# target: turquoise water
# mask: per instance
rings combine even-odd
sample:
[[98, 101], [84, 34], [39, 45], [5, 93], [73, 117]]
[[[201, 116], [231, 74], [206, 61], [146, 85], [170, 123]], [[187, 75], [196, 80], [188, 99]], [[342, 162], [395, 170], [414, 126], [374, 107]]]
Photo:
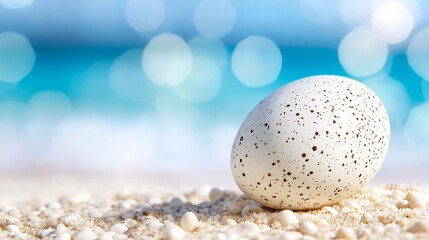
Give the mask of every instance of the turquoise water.
[[359, 80], [374, 90], [381, 98], [389, 113], [392, 129], [392, 139], [387, 164], [402, 164], [404, 160], [417, 166], [428, 163], [429, 129], [429, 27], [428, 1], [400, 1], [395, 6], [389, 1], [362, 1], [334, 1], [328, 5], [321, 1], [255, 1], [199, 0], [183, 2], [153, 0], [141, 1], [114, 1], [108, 4], [101, 0], [87, 1], [0, 1], [0, 149], [0, 170], [41, 168], [48, 169], [106, 170], [151, 168], [174, 169], [190, 166], [197, 168], [228, 168], [230, 150], [236, 131], [245, 117], [257, 103], [277, 88], [294, 80], [308, 76], [327, 74], [346, 76]]
[[[99, 106], [93, 110], [102, 109], [104, 105], [116, 106], [132, 112], [154, 110], [154, 99], [150, 99], [147, 103], [142, 103], [124, 100], [117, 96], [110, 88], [108, 80], [109, 68], [114, 60], [129, 49], [123, 48], [75, 48], [71, 49], [36, 49], [37, 60], [31, 73], [16, 84], [0, 82], [0, 101], [13, 100], [23, 102], [29, 101], [33, 95], [40, 91], [49, 90], [57, 90], [63, 92], [70, 100], [76, 106], [85, 101], [90, 101]], [[250, 88], [243, 85], [232, 73], [230, 67], [226, 69], [222, 76], [222, 84], [219, 92], [210, 102], [194, 105], [200, 110], [215, 114], [227, 103], [231, 101], [236, 96], [242, 96], [249, 98], [248, 105], [242, 107], [252, 107], [257, 100], [251, 100], [257, 96], [266, 95], [281, 86], [294, 80], [308, 76], [328, 74], [348, 76], [339, 62], [336, 49], [283, 47], [281, 51], [283, 56], [283, 65], [278, 79], [269, 85], [257, 88]], [[399, 80], [406, 90], [411, 102], [410, 107], [423, 103], [424, 99], [422, 85], [423, 79], [412, 70], [408, 63], [406, 54], [398, 53], [393, 56], [390, 70], [387, 76]], [[98, 87], [96, 91], [88, 93], [82, 83], [85, 73], [92, 65], [97, 63], [104, 64], [105, 68], [99, 70], [99, 76], [94, 84]], [[166, 88], [154, 86], [140, 93], [145, 96], [149, 92], [164, 90]], [[229, 47], [229, 52], [231, 55], [233, 47]], [[362, 81], [367, 78], [357, 78]]]

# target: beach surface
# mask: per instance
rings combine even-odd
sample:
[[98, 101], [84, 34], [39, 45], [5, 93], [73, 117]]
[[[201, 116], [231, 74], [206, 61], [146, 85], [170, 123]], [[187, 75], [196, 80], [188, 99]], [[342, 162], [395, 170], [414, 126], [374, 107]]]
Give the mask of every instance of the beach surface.
[[418, 186], [406, 184], [395, 185], [378, 183], [389, 179], [378, 178], [358, 195], [331, 206], [326, 206], [318, 210], [309, 211], [271, 210], [260, 205], [241, 193], [230, 176], [215, 174], [176, 175], [171, 173], [160, 176], [159, 173], [153, 172], [141, 176], [72, 174], [55, 175], [51, 174], [3, 174], [0, 178], [2, 183], [0, 205], [0, 239], [73, 239], [77, 240], [96, 239], [358, 239], [429, 239], [429, 195], [425, 185]]

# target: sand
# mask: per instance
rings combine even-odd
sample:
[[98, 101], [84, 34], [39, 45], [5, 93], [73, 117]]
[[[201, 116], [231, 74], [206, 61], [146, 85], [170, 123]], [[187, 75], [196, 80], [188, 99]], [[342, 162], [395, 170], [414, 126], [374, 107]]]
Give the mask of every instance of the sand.
[[429, 239], [429, 195], [423, 188], [412, 186], [378, 185], [365, 187], [361, 194], [337, 204], [306, 212], [278, 211], [265, 208], [243, 195], [236, 189], [229, 190], [206, 186], [197, 187], [185, 190], [169, 191], [121, 191], [102, 197], [89, 194], [74, 194], [67, 196], [50, 197], [49, 202], [40, 199], [0, 204], [0, 239], [73, 239], [77, 240], [102, 239], [332, 239], [336, 238], [349, 239]]

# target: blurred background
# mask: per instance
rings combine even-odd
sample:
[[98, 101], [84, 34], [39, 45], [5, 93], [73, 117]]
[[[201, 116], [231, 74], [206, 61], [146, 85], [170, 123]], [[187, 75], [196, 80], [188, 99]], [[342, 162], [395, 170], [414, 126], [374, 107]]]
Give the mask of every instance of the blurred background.
[[380, 96], [389, 112], [392, 128], [392, 138], [389, 152], [382, 173], [396, 177], [407, 173], [410, 177], [429, 168], [429, 0], [369, 0], [365, 1], [345, 0], [324, 1], [320, 0], [285, 1], [281, 0], [186, 0], [120, 0], [114, 1], [94, 0], [0, 0], [0, 173], [21, 172], [114, 172], [189, 171], [201, 173], [222, 172], [229, 177], [229, 154], [235, 134], [248, 112], [268, 94], [288, 82], [311, 75], [328, 74], [348, 76], [366, 84]]

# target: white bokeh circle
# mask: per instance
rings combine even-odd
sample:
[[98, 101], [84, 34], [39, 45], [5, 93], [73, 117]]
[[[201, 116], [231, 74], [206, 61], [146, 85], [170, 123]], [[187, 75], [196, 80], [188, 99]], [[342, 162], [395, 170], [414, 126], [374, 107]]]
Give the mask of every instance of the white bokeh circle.
[[165, 124], [174, 124], [178, 123], [190, 126], [197, 123], [200, 119], [201, 112], [196, 109], [194, 104], [186, 102], [179, 96], [174, 92], [174, 89], [168, 88], [164, 88], [156, 92], [155, 101], [156, 113]]
[[211, 59], [203, 57], [196, 57], [194, 60], [194, 65], [192, 70], [189, 76], [175, 88], [178, 95], [183, 99], [189, 102], [206, 102], [210, 100], [218, 94], [221, 84], [221, 75], [219, 70], [217, 66]]
[[421, 87], [422, 89], [423, 96], [428, 102], [429, 100], [429, 81], [424, 81], [423, 79]]
[[299, 3], [299, 7], [302, 14], [305, 17], [309, 20], [315, 23], [320, 24], [325, 24], [330, 23], [335, 20], [337, 12], [338, 12], [337, 6], [334, 4], [326, 4], [326, 1], [322, 0], [300, 0]]
[[211, 59], [218, 67], [221, 72], [227, 67], [229, 59], [229, 55], [228, 51], [222, 41], [215, 39], [209, 38], [202, 36], [197, 36], [188, 41], [188, 44], [191, 49], [194, 56], [197, 57], [206, 57]]
[[412, 109], [408, 116], [407, 121], [404, 128], [404, 135], [407, 140], [411, 145], [416, 146], [421, 146], [429, 143], [429, 127], [428, 123], [429, 115], [429, 101], [424, 103], [417, 106]]
[[148, 78], [156, 85], [165, 86], [173, 86], [177, 85], [187, 77], [191, 71], [193, 66], [193, 56], [191, 50], [185, 41], [180, 37], [176, 35], [168, 33], [163, 33], [151, 39], [151, 40], [143, 51], [143, 57], [142, 61], [143, 69]]
[[223, 37], [231, 31], [235, 23], [236, 19], [236, 12], [234, 7], [229, 1], [223, 0], [204, 0], [199, 3], [195, 11], [194, 20], [195, 26], [198, 32], [206, 37], [215, 38]]
[[408, 8], [402, 4], [396, 1], [387, 1], [380, 4], [377, 9], [373, 13], [371, 21], [372, 30], [377, 34], [387, 43], [392, 44], [396, 44], [406, 40], [414, 27], [415, 23], [415, 19], [412, 12]]
[[110, 86], [115, 94], [121, 98], [127, 100], [144, 102], [149, 103], [154, 100], [153, 85], [145, 75], [141, 66], [142, 58], [142, 50], [138, 49], [132, 49], [134, 50], [129, 50], [118, 57], [114, 61], [111, 67], [109, 74], [109, 82]]
[[126, 7], [126, 19], [129, 25], [135, 30], [139, 32], [146, 32], [155, 30], [160, 27], [164, 20], [165, 16], [165, 8], [162, 0], [129, 0]]
[[408, 63], [417, 74], [425, 80], [429, 81], [429, 28], [425, 28], [417, 33], [413, 38], [410, 43], [408, 47], [407, 52]]
[[349, 27], [354, 28], [360, 26], [371, 18], [372, 10], [371, 4], [367, 3], [370, 1], [361, 2], [363, 1], [349, 0], [343, 0], [340, 4], [340, 14], [342, 19]]
[[0, 4], [7, 8], [14, 9], [19, 9], [24, 8], [30, 6], [33, 2], [33, 0], [0, 0]]
[[13, 32], [4, 32], [0, 34], [0, 81], [12, 83], [18, 82], [26, 76], [33, 68], [35, 61], [36, 54], [31, 44], [25, 36], [21, 34]]
[[369, 79], [362, 82], [369, 87], [379, 96], [382, 101], [388, 112], [391, 123], [396, 126], [402, 126], [403, 123], [408, 113], [410, 105], [410, 101], [408, 93], [402, 83], [399, 81], [387, 77], [382, 79]]
[[69, 99], [63, 92], [55, 90], [46, 90], [35, 93], [29, 101], [27, 105], [27, 112], [30, 118], [34, 118], [47, 120], [48, 119], [57, 121], [63, 118], [71, 111], [72, 105]]
[[344, 69], [350, 74], [357, 77], [364, 77], [372, 75], [380, 71], [384, 67], [387, 60], [389, 51], [387, 45], [374, 33], [368, 30], [356, 30], [347, 34], [342, 40], [338, 48], [338, 52], [339, 60]]
[[231, 65], [234, 75], [245, 85], [249, 87], [259, 87], [267, 85], [275, 81], [279, 76], [282, 66], [282, 56], [279, 48], [273, 41], [267, 38], [258, 36], [250, 36], [238, 43], [232, 54]]

